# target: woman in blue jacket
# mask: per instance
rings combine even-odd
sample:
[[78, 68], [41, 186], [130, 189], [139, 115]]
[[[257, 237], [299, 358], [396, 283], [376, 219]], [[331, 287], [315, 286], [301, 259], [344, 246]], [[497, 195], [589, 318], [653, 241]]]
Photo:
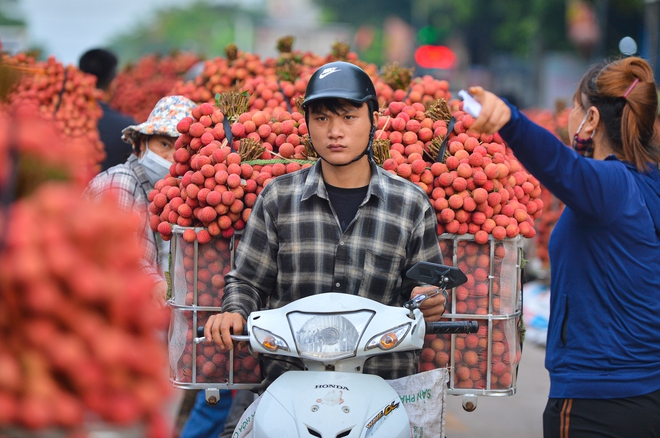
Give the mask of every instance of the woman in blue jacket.
[[660, 143], [657, 130], [658, 100], [656, 85], [649, 64], [641, 58], [630, 57], [596, 65], [584, 75], [574, 96], [574, 107], [569, 118], [569, 132], [573, 139], [572, 147], [566, 147], [549, 132], [531, 122], [514, 107], [481, 87], [472, 87], [469, 91], [483, 106], [471, 129], [480, 132], [499, 132], [524, 167], [567, 206], [552, 233], [549, 246], [551, 269], [551, 304], [545, 364], [551, 380], [549, 399], [544, 414], [544, 437], [660, 437], [660, 179], [659, 175]]

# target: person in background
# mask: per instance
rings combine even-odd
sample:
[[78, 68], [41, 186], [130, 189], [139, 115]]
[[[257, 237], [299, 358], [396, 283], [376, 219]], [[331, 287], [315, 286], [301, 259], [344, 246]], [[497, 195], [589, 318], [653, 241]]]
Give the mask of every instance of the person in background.
[[638, 56], [602, 62], [592, 67], [584, 75], [574, 95], [568, 126], [573, 148], [567, 147], [549, 132], [528, 120], [517, 108], [478, 86], [468, 90], [483, 107], [470, 130], [486, 133], [498, 132], [524, 167], [567, 206], [552, 233], [549, 245], [551, 272], [550, 314], [545, 362], [550, 376], [550, 393], [543, 417], [544, 438], [623, 437], [660, 437], [660, 225], [660, 141], [655, 123], [658, 111], [658, 97], [651, 66]]
[[169, 96], [160, 99], [151, 112], [147, 120], [140, 124], [127, 126], [121, 131], [122, 139], [131, 146], [132, 153], [124, 163], [116, 165], [100, 173], [91, 180], [84, 195], [93, 200], [111, 192], [118, 196], [119, 207], [125, 210], [137, 212], [142, 219], [139, 232], [145, 248], [143, 267], [154, 279], [153, 297], [164, 305], [167, 292], [167, 283], [164, 276], [166, 270], [169, 251], [169, 242], [163, 241], [159, 234], [151, 229], [149, 223], [149, 204], [148, 195], [156, 183], [168, 175], [170, 167], [173, 163], [174, 143], [180, 134], [176, 128], [178, 122], [190, 114], [196, 103], [182, 96]]
[[94, 75], [97, 79], [96, 88], [103, 92], [103, 98], [98, 102], [102, 109], [103, 113], [97, 124], [101, 141], [105, 147], [106, 156], [101, 165], [101, 171], [107, 170], [111, 167], [125, 162], [132, 152], [131, 144], [122, 141], [122, 131], [126, 126], [133, 125], [137, 122], [130, 116], [123, 114], [109, 106], [108, 102], [111, 92], [111, 87], [117, 72], [118, 60], [115, 54], [108, 50], [100, 48], [87, 50], [79, 59], [79, 69], [86, 73]]

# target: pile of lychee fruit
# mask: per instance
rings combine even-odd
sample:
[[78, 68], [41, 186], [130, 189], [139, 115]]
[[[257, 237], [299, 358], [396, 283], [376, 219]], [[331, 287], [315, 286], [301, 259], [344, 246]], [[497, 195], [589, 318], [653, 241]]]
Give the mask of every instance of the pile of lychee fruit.
[[0, 213], [0, 396], [0, 430], [23, 430], [43, 436], [50, 434], [86, 437], [93, 426], [121, 430], [141, 430], [141, 436], [156, 438], [171, 436], [164, 412], [172, 394], [167, 374], [167, 345], [164, 337], [169, 317], [167, 309], [155, 305], [151, 292], [153, 281], [142, 269], [143, 249], [135, 234], [141, 219], [118, 209], [116, 200], [110, 196], [93, 204], [83, 198], [83, 191], [94, 173], [88, 165], [90, 143], [67, 143], [59, 135], [61, 127], [53, 119], [45, 119], [37, 106], [27, 104], [17, 106], [10, 114], [0, 114], [0, 185], [3, 191], [3, 204]]

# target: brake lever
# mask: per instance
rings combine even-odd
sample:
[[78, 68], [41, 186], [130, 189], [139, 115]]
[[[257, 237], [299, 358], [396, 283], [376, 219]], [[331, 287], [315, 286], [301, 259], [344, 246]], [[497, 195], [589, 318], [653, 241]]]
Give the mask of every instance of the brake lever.
[[428, 294], [421, 294], [416, 296], [410, 300], [404, 303], [404, 308], [411, 310], [419, 308], [424, 301], [443, 292], [439, 287], [435, 291]]

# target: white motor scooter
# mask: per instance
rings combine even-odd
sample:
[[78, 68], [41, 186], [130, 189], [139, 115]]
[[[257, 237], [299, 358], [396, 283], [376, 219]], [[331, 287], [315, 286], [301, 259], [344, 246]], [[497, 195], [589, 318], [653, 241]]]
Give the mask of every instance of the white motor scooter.
[[[364, 362], [374, 355], [421, 349], [426, 333], [475, 333], [479, 325], [474, 321], [446, 322], [425, 322], [419, 307], [430, 295], [419, 296], [405, 303], [404, 307], [390, 307], [363, 297], [340, 293], [325, 293], [298, 300], [281, 308], [254, 312], [249, 316], [246, 329], [248, 335], [232, 335], [234, 341], [248, 341], [253, 353], [266, 353], [302, 359], [305, 371], [288, 371], [275, 380], [262, 394], [254, 416], [252, 433], [254, 438], [285, 437], [355, 438], [359, 437], [410, 438], [410, 421], [397, 393], [387, 381], [376, 375], [362, 373]], [[457, 268], [443, 265], [421, 262], [408, 271], [408, 277], [424, 283], [438, 286], [439, 293], [464, 283], [468, 278]], [[196, 342], [203, 342], [206, 338], [197, 338]]]

